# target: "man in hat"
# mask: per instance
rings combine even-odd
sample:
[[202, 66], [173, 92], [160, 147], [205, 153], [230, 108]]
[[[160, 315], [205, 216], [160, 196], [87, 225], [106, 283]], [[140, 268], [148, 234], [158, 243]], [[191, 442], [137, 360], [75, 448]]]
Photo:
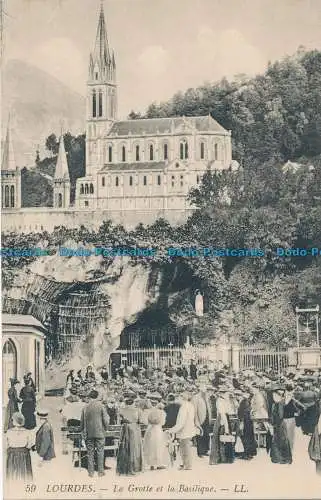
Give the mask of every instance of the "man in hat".
[[211, 413], [211, 409], [209, 400], [205, 384], [199, 384], [199, 390], [192, 400], [195, 410], [195, 424], [198, 429], [200, 429], [200, 434], [196, 436], [197, 452], [198, 456], [202, 457], [207, 455], [209, 450], [209, 444], [210, 438], [209, 434], [210, 430]]
[[41, 464], [49, 461], [55, 458], [54, 438], [53, 429], [51, 425], [48, 420], [48, 411], [43, 409], [38, 411], [37, 414], [40, 420], [40, 426], [36, 434], [35, 446], [38, 454], [41, 458]]
[[80, 428], [84, 435], [88, 454], [88, 473], [89, 477], [93, 477], [95, 468], [94, 463], [94, 455], [96, 450], [97, 454], [98, 476], [105, 476], [104, 467], [104, 453], [105, 437], [109, 422], [109, 418], [106, 410], [102, 402], [98, 400], [99, 392], [93, 389], [90, 394], [90, 402], [82, 411]]
[[195, 426], [195, 410], [193, 405], [190, 400], [192, 396], [186, 390], [179, 396], [180, 408], [178, 413], [176, 425], [169, 430], [170, 434], [175, 435], [179, 440], [179, 446], [182, 462], [181, 469], [188, 470], [192, 470], [192, 438], [197, 434], [197, 430]]

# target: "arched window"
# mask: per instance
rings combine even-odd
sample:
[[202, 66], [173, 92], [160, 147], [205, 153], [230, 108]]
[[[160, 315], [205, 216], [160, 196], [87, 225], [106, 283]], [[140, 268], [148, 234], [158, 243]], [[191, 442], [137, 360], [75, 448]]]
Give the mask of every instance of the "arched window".
[[163, 147], [163, 156], [164, 160], [168, 160], [168, 145], [166, 142]]
[[219, 144], [215, 143], [214, 148], [214, 160], [218, 160], [218, 145]]
[[88, 184], [85, 184], [85, 194], [88, 194], [89, 193], [89, 189]]
[[80, 194], [84, 194], [84, 186], [85, 185], [81, 184], [80, 189]]
[[173, 176], [175, 175], [171, 176], [171, 186], [174, 187], [175, 181], [175, 176]]
[[149, 148], [149, 157], [150, 161], [153, 161], [154, 159], [154, 148], [152, 144], [151, 144]]
[[140, 161], [140, 150], [139, 145], [136, 145], [135, 152], [135, 157], [136, 161]]
[[133, 178], [131, 175], [129, 178], [129, 185], [132, 186], [133, 184]]
[[201, 142], [200, 145], [200, 158], [201, 160], [205, 159], [205, 146], [204, 142]]
[[5, 186], [5, 206], [6, 208], [9, 207], [9, 186]]
[[113, 146], [109, 145], [108, 150], [108, 161], [110, 164], [113, 160], [112, 161], [113, 154], [112, 147]]
[[198, 175], [197, 174], [196, 179], [197, 184], [201, 183], [200, 182], [200, 176]]
[[62, 194], [60, 192], [58, 195], [58, 207], [61, 208], [63, 204]]
[[180, 186], [183, 187], [184, 183], [184, 177], [182, 174], [180, 177]]
[[3, 375], [2, 382], [3, 392], [6, 393], [10, 384], [10, 378], [17, 378], [17, 351], [14, 342], [9, 338], [4, 344], [2, 352], [2, 365]]
[[147, 184], [147, 178], [146, 174], [143, 178], [143, 185], [146, 186]]
[[104, 188], [105, 184], [105, 178], [103, 175], [102, 180], [102, 185]]
[[122, 146], [122, 162], [125, 162], [126, 160], [126, 151], [125, 146]]
[[92, 113], [93, 117], [96, 117], [97, 116], [96, 111], [96, 90], [93, 90], [92, 99]]
[[92, 183], [91, 183], [89, 187], [89, 191], [91, 195], [92, 194], [94, 193], [94, 187]]
[[15, 206], [15, 190], [14, 186], [11, 186], [10, 189], [10, 206], [13, 207]]
[[159, 174], [157, 177], [157, 184], [160, 185], [161, 185], [161, 177]]
[[99, 92], [98, 107], [98, 116], [101, 117], [103, 116], [103, 97], [101, 89]]
[[180, 159], [184, 159], [184, 144], [182, 141], [180, 144]]
[[186, 140], [180, 142], [180, 159], [182, 159], [183, 160], [188, 158], [188, 144]]
[[118, 187], [119, 185], [119, 178], [120, 177], [116, 176], [115, 181], [115, 186]]

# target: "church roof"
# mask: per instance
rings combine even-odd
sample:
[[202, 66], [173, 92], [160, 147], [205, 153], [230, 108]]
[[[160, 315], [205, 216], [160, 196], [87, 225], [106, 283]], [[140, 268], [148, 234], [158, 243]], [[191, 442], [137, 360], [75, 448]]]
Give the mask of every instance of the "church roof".
[[9, 116], [6, 138], [3, 147], [3, 153], [1, 169], [4, 170], [12, 170], [10, 171], [16, 170], [16, 165], [14, 155], [13, 144], [11, 134], [10, 118]]
[[132, 135], [136, 136], [147, 135], [169, 134], [178, 132], [187, 133], [196, 129], [198, 132], [218, 132], [223, 134], [227, 132], [218, 122], [209, 115], [207, 116], [184, 117], [141, 119], [118, 121], [113, 124], [108, 135], [111, 136], [115, 135], [122, 136]]
[[63, 133], [60, 138], [58, 155], [57, 160], [54, 179], [61, 179], [70, 180], [69, 173], [67, 158], [66, 151], [65, 152]]
[[141, 162], [127, 163], [123, 162], [121, 163], [111, 163], [105, 164], [103, 168], [99, 172], [104, 173], [111, 171], [130, 171], [153, 170], [163, 170], [167, 163], [166, 161], [160, 161], [158, 162]]

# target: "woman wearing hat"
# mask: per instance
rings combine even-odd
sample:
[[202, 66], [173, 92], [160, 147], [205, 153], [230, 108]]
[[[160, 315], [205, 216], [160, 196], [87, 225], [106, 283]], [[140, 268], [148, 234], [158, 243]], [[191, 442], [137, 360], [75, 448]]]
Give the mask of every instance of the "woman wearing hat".
[[116, 471], [118, 475], [134, 475], [143, 470], [142, 445], [142, 441], [140, 425], [141, 420], [140, 415], [140, 410], [134, 406], [134, 398], [126, 393], [124, 394], [125, 400], [125, 407], [120, 410], [120, 417], [122, 424], [119, 449], [117, 456], [117, 462]]
[[7, 454], [6, 467], [6, 476], [8, 481], [32, 481], [33, 477], [30, 453], [30, 449], [33, 445], [30, 433], [24, 428], [25, 422], [24, 416], [20, 412], [15, 412], [12, 417], [12, 421], [13, 427], [9, 429], [6, 435]]
[[286, 425], [284, 419], [284, 412], [285, 402], [284, 398], [285, 394], [285, 388], [278, 386], [272, 387], [272, 396], [273, 400], [271, 414], [271, 423], [273, 427], [270, 455], [272, 463], [283, 464], [292, 464], [292, 456], [291, 447]]
[[24, 377], [24, 386], [20, 392], [20, 398], [22, 401], [21, 413], [22, 413], [25, 419], [25, 425], [24, 423], [26, 429], [34, 429], [36, 426], [36, 416], [35, 418], [36, 400], [35, 392], [31, 384], [31, 379], [27, 377]]
[[13, 427], [12, 417], [15, 412], [19, 412], [19, 407], [18, 403], [20, 403], [21, 402], [18, 397], [16, 386], [20, 382], [15, 378], [10, 378], [10, 383], [11, 385], [8, 391], [8, 397], [9, 399], [8, 404], [6, 409], [6, 413], [4, 427], [4, 432]]
[[167, 441], [162, 428], [165, 423], [166, 415], [163, 404], [158, 402], [156, 408], [152, 408], [148, 416], [148, 426], [144, 438], [143, 446], [144, 452], [145, 464], [151, 468], [151, 470], [160, 469], [164, 469], [169, 463], [169, 456], [166, 445]]

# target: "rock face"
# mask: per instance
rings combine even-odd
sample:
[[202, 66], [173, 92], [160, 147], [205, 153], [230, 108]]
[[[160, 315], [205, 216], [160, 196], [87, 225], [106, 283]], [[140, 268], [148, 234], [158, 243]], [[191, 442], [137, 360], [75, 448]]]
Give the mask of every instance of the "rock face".
[[[76, 346], [73, 353], [58, 361], [53, 359], [47, 371], [47, 389], [59, 388], [64, 383], [66, 372], [70, 369], [84, 369], [88, 363], [92, 363], [98, 369], [107, 364], [111, 353], [119, 346], [121, 334], [125, 327], [135, 323], [139, 314], [159, 300], [162, 271], [147, 263], [133, 262], [130, 257], [115, 257], [112, 261], [108, 261], [101, 256], [79, 257], [63, 257], [56, 254], [51, 256], [40, 257], [24, 270], [17, 274], [14, 287], [8, 291], [8, 296], [16, 298], [25, 298], [39, 275], [61, 285], [66, 282], [66, 291], [74, 283], [90, 284], [92, 282], [97, 282], [99, 286], [99, 292], [108, 298], [110, 306], [106, 308], [106, 315], [105, 320], [100, 327], [84, 332], [83, 338]], [[64, 242], [62, 246], [75, 249], [81, 246], [74, 241], [69, 240]], [[36, 291], [40, 298], [45, 297], [45, 290]], [[50, 301], [50, 297], [46, 296], [46, 300]], [[38, 246], [45, 246], [44, 242]], [[98, 274], [100, 278], [94, 278]]]

